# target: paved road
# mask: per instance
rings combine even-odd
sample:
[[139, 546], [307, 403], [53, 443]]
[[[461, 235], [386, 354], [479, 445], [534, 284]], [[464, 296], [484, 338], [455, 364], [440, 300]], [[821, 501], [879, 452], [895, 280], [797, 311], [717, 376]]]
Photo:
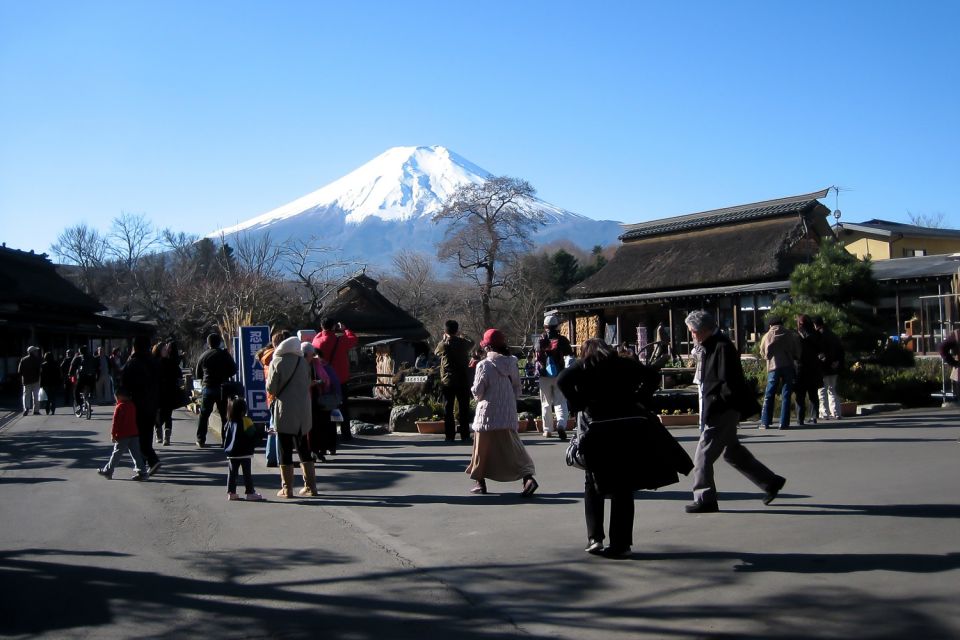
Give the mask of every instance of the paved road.
[[[148, 483], [131, 482], [123, 466], [111, 482], [94, 473], [108, 454], [109, 413], [105, 406], [88, 423], [65, 415], [18, 418], [0, 430], [0, 634], [64, 638], [171, 637], [480, 638], [937, 638], [960, 637], [960, 470], [960, 413], [954, 410], [903, 411], [786, 432], [743, 429], [744, 440], [759, 458], [789, 480], [780, 500], [764, 508], [759, 491], [722, 462], [717, 466], [723, 513], [685, 515], [689, 481], [638, 498], [633, 557], [619, 562], [583, 554], [582, 474], [564, 466], [562, 444], [531, 434], [523, 436], [537, 465], [541, 489], [533, 501], [518, 498], [519, 485], [490, 484], [491, 496], [468, 495], [467, 448], [417, 434], [365, 438], [319, 469], [319, 499], [251, 504], [226, 502], [224, 461], [216, 449], [195, 450], [189, 442], [193, 422], [184, 414], [175, 426], [175, 445], [161, 450], [165, 467]], [[273, 495], [279, 480], [257, 457], [257, 487]], [[674, 431], [692, 454], [696, 431]]]

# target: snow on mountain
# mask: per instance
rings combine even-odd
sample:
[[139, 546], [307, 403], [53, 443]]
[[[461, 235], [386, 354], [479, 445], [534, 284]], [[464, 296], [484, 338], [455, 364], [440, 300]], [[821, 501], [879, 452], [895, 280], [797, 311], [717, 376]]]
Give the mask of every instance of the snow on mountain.
[[[274, 239], [281, 241], [294, 237], [316, 236], [321, 244], [341, 249], [344, 255], [374, 266], [388, 266], [393, 255], [401, 249], [411, 249], [435, 255], [437, 244], [443, 236], [444, 227], [430, 221], [451, 193], [462, 184], [483, 182], [490, 173], [442, 146], [423, 147], [394, 147], [343, 177], [311, 193], [252, 219], [212, 232], [208, 237], [231, 236], [242, 232], [254, 234], [269, 232]], [[588, 249], [597, 244], [606, 245], [615, 241], [621, 230], [618, 222], [598, 221], [565, 210], [535, 198], [527, 206], [543, 211], [548, 222], [533, 235], [539, 245], [559, 239], [568, 239], [577, 245]]]

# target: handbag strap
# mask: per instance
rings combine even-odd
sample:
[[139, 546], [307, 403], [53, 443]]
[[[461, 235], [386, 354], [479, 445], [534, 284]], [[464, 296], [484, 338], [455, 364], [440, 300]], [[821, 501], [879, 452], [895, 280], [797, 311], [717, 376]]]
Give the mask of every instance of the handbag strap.
[[295, 367], [290, 377], [282, 386], [275, 396], [278, 399], [290, 382], [298, 369], [300, 363], [303, 358], [298, 358], [296, 362]]

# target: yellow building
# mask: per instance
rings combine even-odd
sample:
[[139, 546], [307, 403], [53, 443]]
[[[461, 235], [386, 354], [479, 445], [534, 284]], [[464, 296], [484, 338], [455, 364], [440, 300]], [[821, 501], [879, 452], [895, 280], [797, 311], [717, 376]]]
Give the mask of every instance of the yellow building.
[[897, 258], [960, 253], [960, 230], [923, 227], [874, 219], [861, 223], [838, 223], [832, 227], [835, 234], [849, 252], [861, 259], [868, 257], [875, 261]]

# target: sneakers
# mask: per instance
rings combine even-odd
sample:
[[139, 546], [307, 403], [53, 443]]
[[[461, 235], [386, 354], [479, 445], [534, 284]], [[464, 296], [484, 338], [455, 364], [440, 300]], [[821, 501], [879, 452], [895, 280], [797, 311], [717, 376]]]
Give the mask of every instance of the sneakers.
[[553, 432], [551, 431], [545, 431], [543, 434], [545, 438], [550, 438], [553, 436]]
[[131, 480], [136, 481], [146, 481], [150, 478], [149, 477], [146, 473], [140, 472], [131, 477]]
[[159, 460], [153, 464], [149, 466], [147, 473], [148, 476], [151, 476], [159, 470], [163, 466]]
[[203, 449], [205, 446], [205, 442], [201, 441], [202, 440], [197, 440], [196, 443], [196, 447], [199, 449]]
[[608, 546], [601, 551], [601, 555], [607, 558], [614, 559], [623, 559], [628, 558], [631, 554], [631, 547], [628, 546], [624, 547], [620, 547]]
[[714, 513], [719, 512], [718, 504], [714, 503], [693, 502], [685, 507], [685, 512], [697, 514], [701, 513]]
[[601, 540], [590, 539], [588, 545], [584, 550], [586, 553], [593, 555], [600, 555], [603, 550], [603, 545]]
[[23, 415], [24, 416], [28, 416], [29, 414], [29, 410], [24, 410]]
[[98, 468], [97, 471], [98, 474], [107, 479], [112, 479], [113, 475], [113, 471], [105, 468]]
[[265, 501], [262, 495], [256, 492], [252, 492], [254, 493], [249, 493], [245, 495], [245, 501]]
[[560, 441], [566, 441], [568, 440], [567, 435], [565, 430], [558, 430], [558, 436]]
[[239, 501], [240, 497], [235, 493], [228, 493], [227, 496], [228, 501]]
[[487, 488], [484, 480], [478, 480], [474, 486], [470, 491], [471, 493], [476, 494], [487, 494]]
[[763, 499], [763, 504], [768, 505], [777, 497], [780, 490], [784, 487], [786, 481], [784, 477], [776, 476], [772, 486]]

